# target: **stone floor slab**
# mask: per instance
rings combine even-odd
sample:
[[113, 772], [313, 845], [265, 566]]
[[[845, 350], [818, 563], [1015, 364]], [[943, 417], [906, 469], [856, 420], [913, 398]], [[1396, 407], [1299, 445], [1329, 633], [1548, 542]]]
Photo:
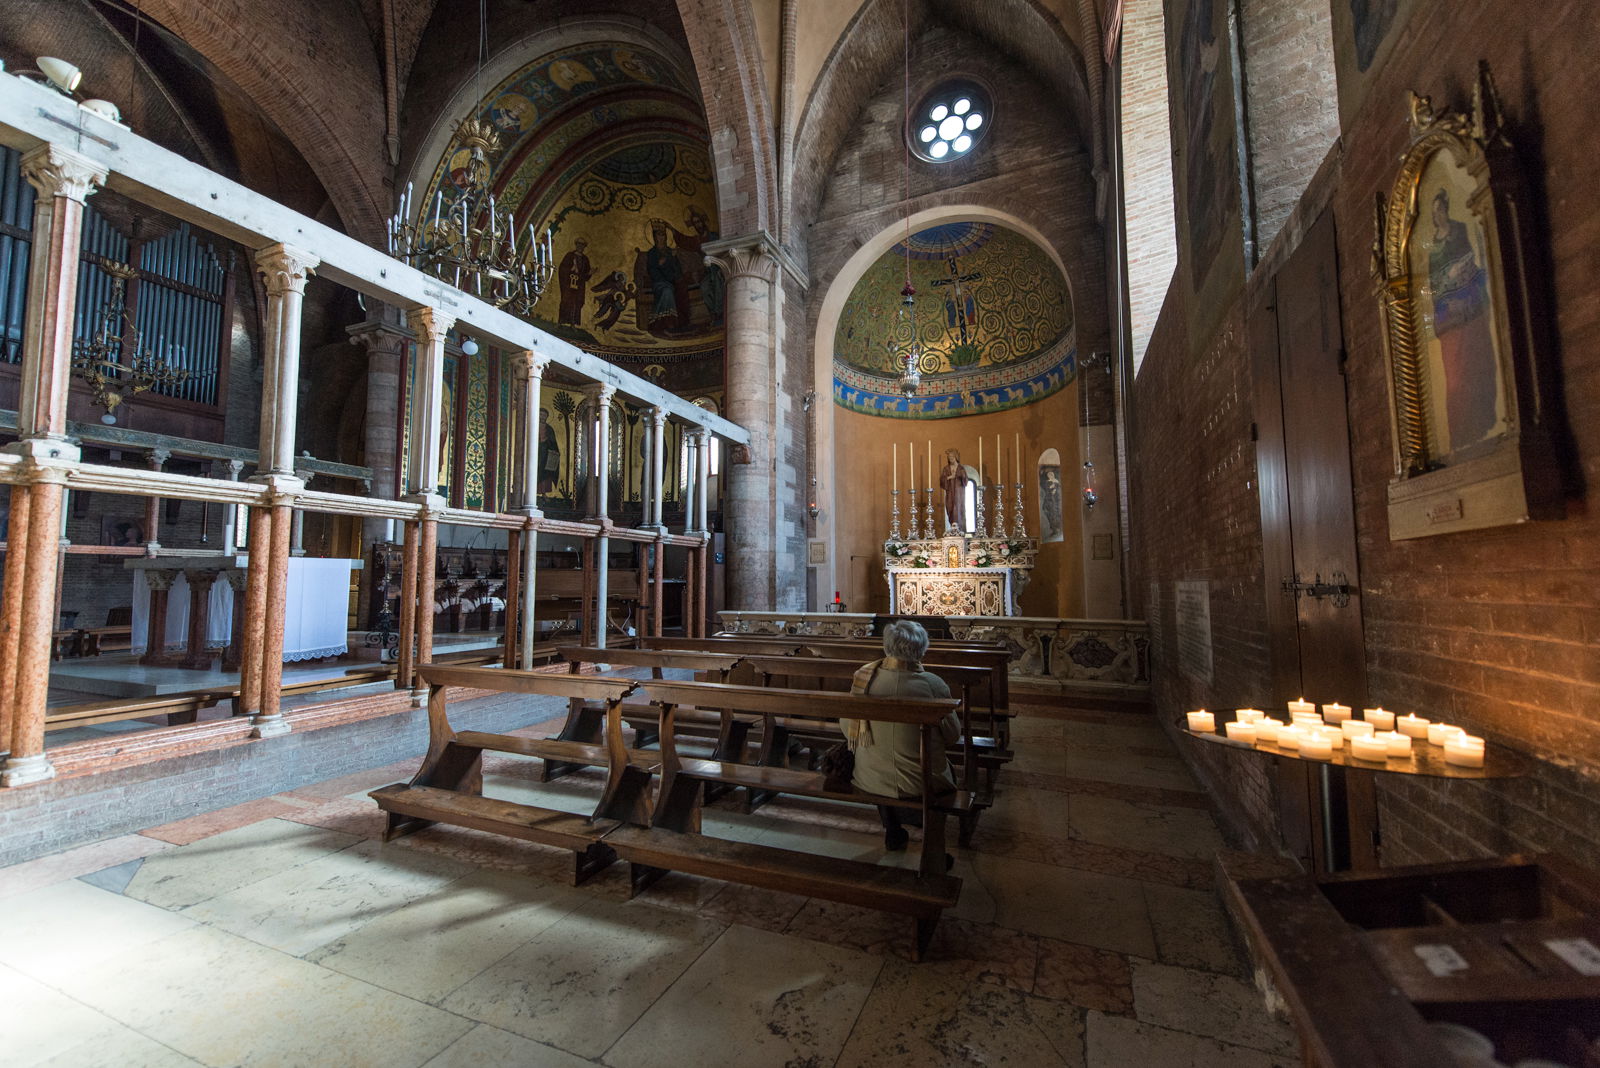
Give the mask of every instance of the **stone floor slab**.
[[36, 979], [53, 985], [74, 972], [125, 951], [156, 942], [194, 926], [193, 921], [157, 907], [74, 880], [69, 880], [9, 899], [0, 914], [0, 962]]
[[1088, 1068], [1128, 1068], [1132, 1066], [1181, 1066], [1185, 1068], [1295, 1068], [1301, 1061], [1294, 1055], [1273, 1056], [1261, 1051], [1232, 1045], [1215, 1039], [1169, 1030], [1130, 1018], [1089, 1012], [1086, 1023], [1086, 1057]]
[[1133, 982], [1136, 1015], [1140, 1021], [1170, 1030], [1216, 1039], [1230, 1045], [1247, 1047], [1275, 1055], [1291, 1055], [1297, 1047], [1294, 1035], [1288, 1024], [1269, 1015], [1257, 990], [1241, 979], [1146, 961], [1134, 961]]
[[148, 859], [125, 890], [126, 895], [164, 908], [181, 909], [232, 891], [291, 867], [351, 846], [360, 840], [355, 836], [277, 819], [268, 819], [155, 855]]
[[1224, 843], [1209, 813], [1201, 810], [1136, 803], [1107, 797], [1073, 796], [1070, 812], [1071, 836], [1104, 845], [1166, 855], [1208, 860]]

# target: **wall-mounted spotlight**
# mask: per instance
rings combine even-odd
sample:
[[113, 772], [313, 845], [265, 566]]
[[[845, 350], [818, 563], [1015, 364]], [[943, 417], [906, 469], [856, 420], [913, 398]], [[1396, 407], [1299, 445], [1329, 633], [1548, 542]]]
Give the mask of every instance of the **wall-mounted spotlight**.
[[474, 338], [468, 336], [462, 338], [460, 345], [461, 350], [465, 355], [470, 356], [476, 355], [479, 350], [479, 346]]
[[82, 72], [77, 66], [55, 57], [43, 56], [36, 59], [39, 71], [53, 88], [69, 96], [75, 91], [82, 79]]

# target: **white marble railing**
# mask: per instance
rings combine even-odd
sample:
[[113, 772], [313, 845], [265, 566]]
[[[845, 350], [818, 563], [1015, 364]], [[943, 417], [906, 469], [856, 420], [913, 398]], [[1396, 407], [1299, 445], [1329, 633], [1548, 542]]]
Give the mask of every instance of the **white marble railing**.
[[[1010, 679], [1031, 688], [1050, 690], [1100, 690], [1133, 696], [1145, 694], [1149, 683], [1148, 627], [1143, 620], [1106, 620], [1029, 617], [948, 616], [951, 632], [954, 638], [1002, 642], [1011, 649]], [[869, 613], [829, 613], [720, 611], [723, 633], [753, 635], [839, 637], [862, 637], [870, 635], [874, 616]]]

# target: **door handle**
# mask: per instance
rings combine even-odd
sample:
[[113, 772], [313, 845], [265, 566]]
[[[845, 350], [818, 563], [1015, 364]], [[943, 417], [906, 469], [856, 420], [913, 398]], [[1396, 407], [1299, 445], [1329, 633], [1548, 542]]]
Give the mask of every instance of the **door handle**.
[[1333, 606], [1341, 608], [1346, 607], [1354, 590], [1344, 572], [1334, 572], [1330, 577], [1330, 582], [1324, 582], [1318, 572], [1310, 582], [1302, 581], [1297, 574], [1281, 580], [1280, 587], [1283, 592], [1292, 596], [1297, 600], [1302, 594], [1317, 600], [1327, 597]]

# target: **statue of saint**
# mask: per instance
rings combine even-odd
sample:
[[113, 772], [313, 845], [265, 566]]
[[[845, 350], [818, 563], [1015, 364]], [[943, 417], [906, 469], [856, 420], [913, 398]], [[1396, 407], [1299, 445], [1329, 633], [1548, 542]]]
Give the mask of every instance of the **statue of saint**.
[[944, 495], [944, 507], [946, 522], [945, 533], [965, 534], [966, 506], [965, 490], [969, 480], [965, 467], [961, 462], [958, 450], [949, 448], [945, 453], [945, 463], [940, 473], [939, 482]]

